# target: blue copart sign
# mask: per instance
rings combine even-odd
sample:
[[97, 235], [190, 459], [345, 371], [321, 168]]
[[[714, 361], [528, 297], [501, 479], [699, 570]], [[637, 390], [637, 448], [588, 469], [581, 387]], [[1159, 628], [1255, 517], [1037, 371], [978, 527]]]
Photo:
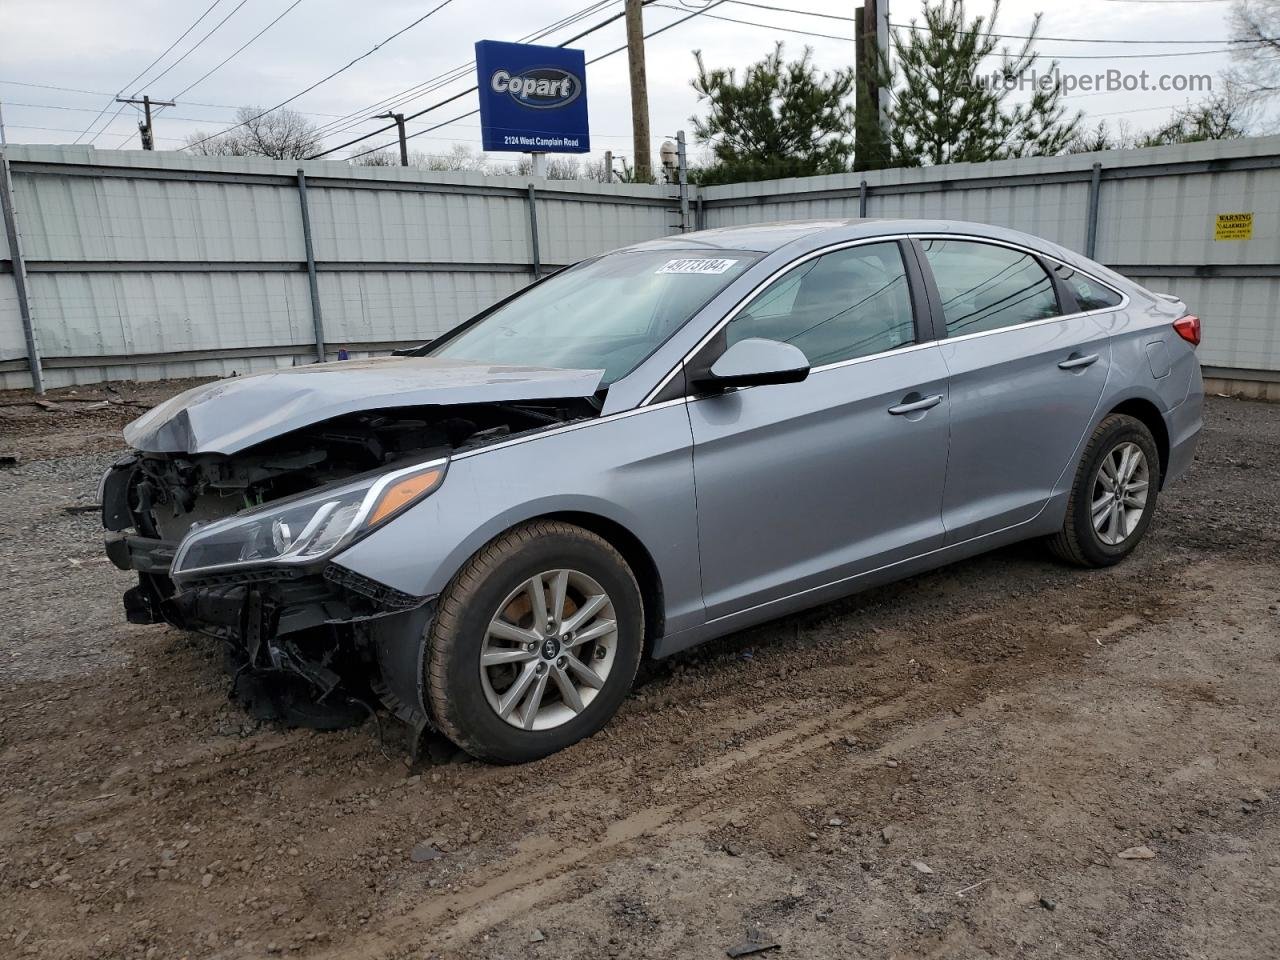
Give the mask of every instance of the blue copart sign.
[[480, 41], [475, 44], [483, 144], [484, 151], [583, 153], [590, 151], [584, 54], [581, 50], [494, 41]]

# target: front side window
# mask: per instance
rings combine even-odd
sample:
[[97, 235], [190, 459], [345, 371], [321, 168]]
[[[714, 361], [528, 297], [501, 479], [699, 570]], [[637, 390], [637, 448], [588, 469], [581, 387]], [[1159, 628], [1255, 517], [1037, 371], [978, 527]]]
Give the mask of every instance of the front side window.
[[944, 239], [925, 239], [922, 244], [941, 299], [948, 336], [957, 336], [1003, 328], [1059, 315], [1060, 311], [1051, 279], [1035, 258], [1018, 250], [981, 242]]
[[813, 367], [887, 351], [914, 341], [914, 324], [908, 285], [898, 244], [894, 241], [849, 247], [804, 262], [774, 281], [743, 309], [726, 327], [727, 346], [743, 339], [757, 337], [791, 343], [802, 350]]
[[1054, 268], [1055, 274], [1071, 291], [1075, 298], [1078, 310], [1083, 312], [1118, 306], [1122, 299], [1121, 295], [1112, 289], [1064, 264], [1057, 264]]
[[760, 256], [754, 251], [621, 251], [587, 261], [547, 279], [429, 351], [430, 356], [503, 364], [605, 370], [600, 386], [606, 386], [631, 371]]

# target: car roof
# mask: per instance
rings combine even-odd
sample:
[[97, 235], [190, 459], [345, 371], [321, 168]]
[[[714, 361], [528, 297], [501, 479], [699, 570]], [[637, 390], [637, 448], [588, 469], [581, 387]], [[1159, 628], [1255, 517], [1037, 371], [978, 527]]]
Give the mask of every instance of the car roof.
[[1055, 255], [1066, 252], [1052, 242], [1007, 228], [973, 222], [933, 219], [852, 218], [764, 222], [679, 234], [638, 244], [627, 249], [651, 250], [703, 248], [721, 250], [745, 250], [770, 253], [793, 243], [809, 248], [836, 242], [900, 233], [953, 233], [983, 237], [1026, 245]]

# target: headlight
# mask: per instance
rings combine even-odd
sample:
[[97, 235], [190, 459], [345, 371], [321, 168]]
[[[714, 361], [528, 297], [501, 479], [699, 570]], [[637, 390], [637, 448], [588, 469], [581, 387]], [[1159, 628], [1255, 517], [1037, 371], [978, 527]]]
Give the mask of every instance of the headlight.
[[322, 489], [193, 529], [181, 542], [172, 566], [171, 575], [178, 576], [265, 564], [312, 563], [336, 552], [362, 534], [382, 524], [436, 489], [443, 479], [448, 461], [439, 460]]

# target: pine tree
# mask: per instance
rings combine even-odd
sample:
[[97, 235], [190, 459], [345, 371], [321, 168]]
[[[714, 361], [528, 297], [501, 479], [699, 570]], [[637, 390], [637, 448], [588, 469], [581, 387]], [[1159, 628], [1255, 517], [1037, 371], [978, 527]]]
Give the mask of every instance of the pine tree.
[[[943, 0], [935, 5], [925, 0], [922, 25], [913, 19], [910, 26], [892, 31], [893, 73], [883, 68], [883, 83], [893, 86], [889, 136], [894, 165], [905, 166], [981, 161], [1062, 153], [1078, 132], [1080, 113], [1068, 117], [1061, 103], [1062, 89], [1052, 82], [1056, 62], [1042, 74], [1035, 72], [1039, 58], [1033, 48], [1041, 19], [1037, 13], [1027, 38], [1015, 53], [1001, 46], [995, 31], [1000, 5], [996, 0], [989, 17], [967, 18], [963, 0]], [[1020, 89], [1030, 89], [1030, 99], [1021, 103], [1009, 102]]]
[[773, 53], [746, 68], [740, 82], [734, 68], [708, 70], [699, 51], [694, 52], [698, 73], [691, 83], [700, 101], [707, 101], [708, 116], [691, 118], [696, 140], [711, 147], [712, 163], [698, 171], [700, 183], [722, 183], [846, 172], [852, 153], [854, 71], [850, 69], [821, 74], [812, 63], [812, 49], [806, 48], [801, 59], [783, 63], [783, 44], [778, 42]]

